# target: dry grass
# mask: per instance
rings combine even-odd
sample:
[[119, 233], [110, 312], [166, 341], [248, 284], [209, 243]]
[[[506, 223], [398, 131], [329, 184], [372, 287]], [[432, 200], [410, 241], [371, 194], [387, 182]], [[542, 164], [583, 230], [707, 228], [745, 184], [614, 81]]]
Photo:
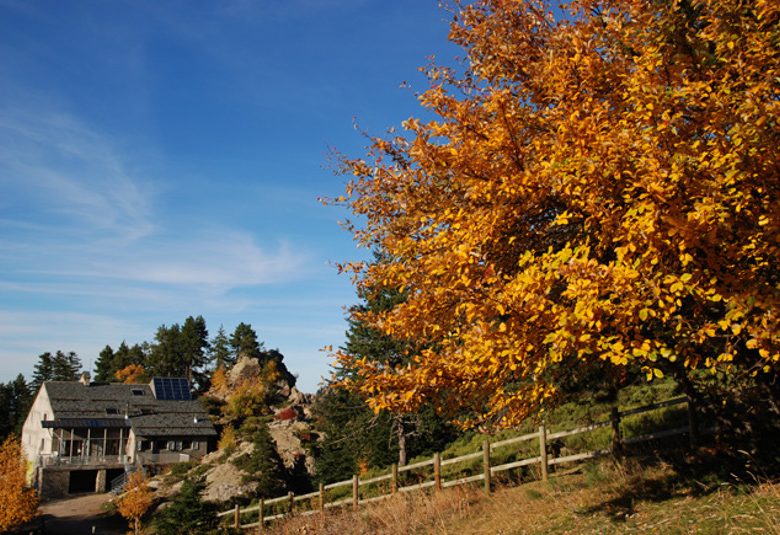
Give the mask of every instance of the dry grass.
[[407, 535], [411, 533], [449, 533], [447, 525], [453, 521], [466, 518], [473, 504], [480, 499], [479, 492], [461, 488], [433, 494], [421, 492], [400, 494], [379, 502], [363, 507], [356, 513], [346, 510], [329, 512], [324, 516], [316, 515], [297, 517], [272, 525], [266, 532], [272, 534], [291, 534], [356, 535], [370, 534], [385, 535]]
[[324, 518], [317, 515], [293, 518], [270, 526], [265, 532], [275, 534], [329, 534], [340, 535], [375, 534], [390, 535], [427, 534], [490, 535], [611, 533], [704, 534], [760, 533], [780, 535], [780, 483], [770, 482], [748, 485], [716, 483], [705, 484], [692, 480], [682, 481], [670, 465], [661, 462], [644, 469], [634, 462], [619, 464], [606, 462], [587, 466], [576, 474], [552, 479], [549, 483], [536, 482], [518, 487], [499, 489], [488, 497], [476, 487], [455, 489], [433, 494], [421, 493], [402, 495], [362, 508], [355, 515], [351, 511], [329, 512]]

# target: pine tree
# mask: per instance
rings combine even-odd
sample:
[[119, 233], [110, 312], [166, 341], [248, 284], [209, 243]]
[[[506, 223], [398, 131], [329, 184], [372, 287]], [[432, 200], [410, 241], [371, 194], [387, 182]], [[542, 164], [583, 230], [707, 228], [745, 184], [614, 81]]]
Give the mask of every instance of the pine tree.
[[52, 380], [63, 381], [72, 381], [78, 379], [81, 372], [81, 362], [77, 354], [72, 351], [65, 353], [62, 351], [58, 350], [52, 360]]
[[32, 403], [35, 392], [33, 392], [22, 374], [18, 374], [13, 381], [8, 383], [8, 387], [10, 392], [10, 402], [8, 406], [8, 412], [9, 418], [13, 425], [12, 433], [20, 435], [26, 417]]
[[286, 473], [283, 463], [265, 422], [256, 418], [246, 420], [242, 427], [242, 431], [249, 432], [254, 448], [251, 452], [236, 459], [233, 463], [247, 474], [243, 477], [244, 483], [251, 482], [257, 482], [256, 494], [266, 497], [272, 497], [284, 491], [285, 487]]
[[221, 324], [218, 331], [211, 341], [211, 350], [210, 354], [216, 368], [227, 368], [231, 366], [235, 363], [235, 359], [231, 351], [230, 343], [227, 337], [223, 326]]
[[208, 382], [208, 375], [204, 372], [211, 359], [209, 350], [208, 332], [205, 320], [201, 315], [195, 318], [191, 316], [186, 318], [181, 330], [182, 357], [184, 362], [185, 377], [187, 377], [191, 384], [201, 387]]
[[95, 381], [106, 382], [113, 380], [113, 375], [116, 370], [114, 368], [114, 350], [107, 344], [99, 354], [98, 358], [95, 363], [95, 367], [94, 371], [95, 375]]
[[160, 535], [200, 534], [211, 533], [217, 524], [217, 520], [215, 507], [211, 504], [204, 502], [201, 497], [204, 486], [202, 481], [194, 481], [190, 479], [185, 479], [180, 490], [168, 507], [157, 513], [154, 519], [155, 532]]
[[235, 360], [242, 356], [259, 358], [263, 347], [263, 343], [258, 341], [257, 335], [251, 325], [241, 322], [236, 328], [230, 339], [230, 344]]
[[38, 356], [38, 361], [34, 367], [33, 373], [32, 384], [33, 389], [37, 392], [37, 391], [44, 382], [53, 380], [54, 376], [54, 366], [53, 357], [50, 352], [46, 352]]
[[149, 359], [148, 373], [154, 376], [184, 376], [187, 370], [181, 342], [181, 329], [178, 324], [174, 324], [169, 327], [165, 325], [161, 325], [158, 329], [155, 336], [155, 342], [151, 347], [151, 352]]

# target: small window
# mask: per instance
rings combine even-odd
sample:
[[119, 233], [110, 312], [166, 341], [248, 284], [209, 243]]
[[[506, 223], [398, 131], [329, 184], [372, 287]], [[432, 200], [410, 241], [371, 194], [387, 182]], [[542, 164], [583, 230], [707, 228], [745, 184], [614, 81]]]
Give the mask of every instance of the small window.
[[191, 444], [190, 448], [194, 450], [195, 450], [199, 449], [199, 445], [198, 441], [192, 441]]
[[144, 394], [144, 390], [142, 389], [132, 389], [132, 394], [135, 396], [143, 396]]
[[139, 439], [136, 445], [136, 451], [140, 452], [143, 451], [144, 441]]
[[170, 451], [174, 451], [176, 443], [174, 442], [176, 441], [168, 441], [167, 444], [167, 449]]
[[118, 415], [119, 413], [118, 409], [111, 407], [107, 408], [106, 409], [106, 414], [109, 415]]

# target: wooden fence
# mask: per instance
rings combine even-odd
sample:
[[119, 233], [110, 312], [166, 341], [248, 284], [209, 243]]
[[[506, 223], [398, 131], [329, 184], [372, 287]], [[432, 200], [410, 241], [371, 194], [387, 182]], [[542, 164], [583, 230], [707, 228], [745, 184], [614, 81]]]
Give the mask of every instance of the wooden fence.
[[[232, 509], [218, 513], [218, 517], [232, 517], [232, 526], [237, 529], [255, 528], [262, 532], [266, 522], [293, 514], [306, 515], [322, 513], [329, 508], [351, 506], [355, 511], [361, 505], [383, 500], [397, 493], [408, 492], [432, 487], [437, 490], [482, 481], [486, 492], [490, 492], [493, 476], [498, 473], [531, 465], [539, 465], [542, 480], [547, 480], [550, 468], [559, 464], [575, 462], [610, 454], [621, 455], [624, 446], [677, 435], [688, 434], [692, 446], [697, 437], [696, 420], [692, 405], [686, 396], [623, 411], [613, 408], [609, 419], [573, 429], [551, 432], [543, 425], [535, 432], [494, 442], [484, 440], [480, 451], [442, 460], [441, 453], [435, 453], [432, 458], [403, 466], [392, 465], [390, 472], [364, 480], [355, 475], [350, 479], [324, 485], [320, 484], [317, 491], [301, 495], [291, 493], [270, 499], [261, 499], [253, 506], [242, 508], [238, 504]], [[680, 404], [687, 404], [689, 422], [685, 426], [667, 429], [623, 439], [620, 421], [625, 417]], [[611, 447], [561, 456], [550, 455], [550, 444], [560, 439], [611, 426]], [[523, 443], [529, 441], [538, 441], [538, 455], [494, 466], [491, 463], [491, 453], [502, 447]], [[481, 458], [482, 473], [444, 481], [442, 475], [442, 467], [473, 461]], [[429, 467], [433, 467], [433, 479], [399, 487], [399, 475], [405, 472]], [[361, 498], [360, 487], [389, 481], [389, 493], [367, 498]], [[352, 490], [351, 496], [330, 502], [326, 501], [326, 491], [350, 486]], [[285, 511], [266, 516], [266, 508], [270, 506], [277, 510], [281, 507]], [[252, 512], [255, 522], [242, 523], [242, 516]], [[299, 503], [309, 501], [310, 508], [302, 509]]]

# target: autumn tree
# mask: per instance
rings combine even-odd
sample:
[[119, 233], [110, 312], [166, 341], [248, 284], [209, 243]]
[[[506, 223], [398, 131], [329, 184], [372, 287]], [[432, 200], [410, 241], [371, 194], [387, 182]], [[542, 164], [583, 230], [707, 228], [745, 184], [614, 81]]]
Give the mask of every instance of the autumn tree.
[[[347, 477], [355, 473], [360, 462], [372, 466], [387, 466], [395, 461], [402, 467], [409, 458], [428, 452], [441, 450], [454, 436], [453, 429], [437, 416], [429, 404], [424, 404], [412, 413], [404, 414], [379, 411], [376, 415], [356, 393], [347, 391], [339, 386], [346, 380], [353, 380], [356, 370], [338, 365], [325, 388], [318, 392], [314, 407], [318, 428], [325, 434], [319, 443], [316, 457], [318, 473], [323, 479], [331, 481]], [[358, 317], [364, 313], [389, 310], [406, 299], [406, 295], [394, 289], [384, 289], [362, 297], [361, 302], [353, 307], [343, 351], [356, 359], [394, 367], [405, 365], [421, 343], [391, 337]], [[374, 262], [385, 261], [384, 255], [375, 253]]]
[[562, 375], [600, 365], [614, 371], [634, 366], [650, 379], [673, 374], [689, 395], [696, 396], [699, 369], [721, 384], [736, 378], [777, 391], [780, 358], [778, 241], [780, 222], [779, 34], [780, 4], [766, 0], [684, 0], [672, 2], [574, 0], [555, 12], [547, 2], [532, 0], [480, 0], [456, 8], [449, 38], [465, 49], [467, 60], [456, 69], [432, 65], [426, 69], [431, 87], [418, 97], [429, 119], [404, 121], [405, 132], [373, 139], [367, 157], [344, 160], [344, 171], [351, 175], [342, 201], [358, 216], [353, 231], [360, 245], [385, 249], [389, 262], [347, 265], [364, 293], [395, 287], [408, 297], [388, 311], [357, 311], [353, 315], [397, 338], [430, 341], [403, 366], [365, 360], [343, 351], [338, 354], [341, 364], [358, 370], [351, 384], [368, 397], [373, 408], [410, 411], [429, 401], [467, 425], [511, 426], [556, 400]]
[[15, 436], [11, 435], [0, 446], [0, 505], [0, 532], [4, 533], [29, 521], [35, 516], [38, 505], [38, 497], [36, 492], [26, 486], [26, 469], [20, 441]]
[[132, 473], [129, 477], [124, 489], [124, 493], [117, 499], [116, 504], [117, 509], [121, 516], [128, 520], [130, 527], [135, 535], [140, 533], [141, 525], [141, 519], [153, 503], [153, 494], [147, 483], [145, 475], [141, 469]]
[[149, 378], [143, 365], [139, 364], [129, 364], [129, 365], [116, 371], [114, 375], [115, 380], [127, 384], [138, 384], [148, 382]]
[[119, 371], [132, 365], [139, 366], [143, 366], [147, 358], [148, 347], [146, 343], [130, 346], [123, 340], [115, 352], [110, 345], [106, 345], [100, 353], [95, 363], [95, 380], [101, 382], [116, 381], [116, 373]]

